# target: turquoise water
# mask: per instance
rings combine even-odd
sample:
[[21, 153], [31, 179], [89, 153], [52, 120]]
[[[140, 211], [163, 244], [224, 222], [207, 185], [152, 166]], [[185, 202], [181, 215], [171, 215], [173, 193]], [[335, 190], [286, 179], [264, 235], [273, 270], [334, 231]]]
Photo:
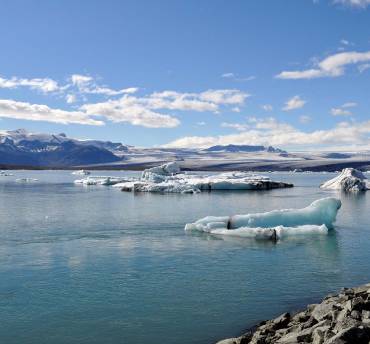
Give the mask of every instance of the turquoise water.
[[[369, 226], [370, 192], [351, 196], [320, 190], [317, 185], [333, 176], [329, 174], [274, 174], [272, 178], [295, 183], [296, 188], [260, 192], [204, 193], [196, 195], [165, 195], [124, 193], [109, 187], [86, 187], [73, 185], [74, 177], [67, 171], [41, 171], [27, 172], [15, 171], [16, 177], [0, 177], [0, 343], [133, 343], [212, 343], [221, 338], [237, 335], [260, 320], [273, 317], [284, 311], [297, 309], [341, 287], [359, 284], [370, 281], [370, 230]], [[186, 234], [183, 225], [204, 216], [256, 212], [288, 207], [304, 207], [317, 198], [337, 195], [343, 202], [334, 231], [328, 236], [314, 237], [270, 243], [257, 242], [249, 239], [216, 238], [203, 234]], [[15, 183], [15, 179], [23, 176], [38, 178], [38, 183]], [[109, 174], [122, 175], [123, 171]]]

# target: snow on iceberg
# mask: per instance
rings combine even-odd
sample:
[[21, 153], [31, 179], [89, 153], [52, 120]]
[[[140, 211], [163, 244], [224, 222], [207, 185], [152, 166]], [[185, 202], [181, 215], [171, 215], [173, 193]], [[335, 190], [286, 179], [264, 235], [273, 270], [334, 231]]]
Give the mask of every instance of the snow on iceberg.
[[208, 175], [181, 173], [180, 169], [176, 163], [170, 163], [143, 171], [141, 178], [136, 180], [117, 184], [116, 187], [119, 187], [123, 191], [143, 192], [178, 193], [198, 193], [202, 191], [229, 190], [266, 190], [278, 188], [292, 187], [292, 184], [273, 181], [268, 177], [255, 175], [245, 172], [231, 172]]
[[146, 180], [154, 182], [160, 182], [164, 180], [168, 176], [172, 176], [180, 173], [180, 169], [179, 165], [175, 162], [171, 162], [162, 165], [147, 169], [145, 169], [142, 173], [141, 178], [142, 180]]
[[120, 177], [106, 176], [88, 176], [87, 178], [79, 179], [74, 181], [75, 184], [88, 185], [105, 185], [109, 186], [111, 185], [115, 185], [119, 183], [127, 182], [131, 181], [131, 178]]
[[222, 229], [215, 229], [208, 231], [204, 231], [210, 234], [215, 235], [234, 237], [252, 238], [258, 240], [271, 240], [275, 241], [281, 239], [289, 237], [293, 237], [305, 235], [324, 235], [328, 234], [328, 227], [324, 224], [322, 225], [303, 225], [295, 227], [291, 227], [279, 226], [268, 228], [256, 227], [258, 228], [248, 227], [243, 227], [232, 230]]
[[82, 169], [82, 170], [73, 171], [71, 174], [74, 175], [90, 175], [90, 172]]
[[210, 216], [201, 219], [193, 223], [186, 224], [185, 229], [187, 231], [195, 230], [212, 234], [238, 236], [272, 239], [280, 238], [285, 235], [297, 234], [320, 233], [327, 233], [328, 228], [332, 228], [335, 221], [337, 213], [341, 206], [341, 201], [334, 198], [324, 198], [315, 201], [307, 207], [302, 209], [291, 209], [275, 210], [268, 212], [243, 215], [225, 216], [220, 217]]
[[324, 189], [329, 189], [347, 191], [355, 191], [353, 192], [361, 191], [365, 191], [370, 189], [370, 183], [362, 172], [353, 168], [347, 168], [342, 170], [342, 172], [336, 177], [322, 184], [320, 187]]

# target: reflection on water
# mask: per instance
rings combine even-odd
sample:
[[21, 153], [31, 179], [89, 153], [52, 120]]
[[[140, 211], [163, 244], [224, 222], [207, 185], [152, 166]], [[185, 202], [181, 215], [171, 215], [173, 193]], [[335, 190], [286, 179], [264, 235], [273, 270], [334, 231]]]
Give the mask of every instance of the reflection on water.
[[[223, 337], [232, 336], [258, 321], [317, 300], [327, 293], [341, 287], [368, 282], [370, 276], [369, 257], [370, 229], [368, 225], [370, 202], [369, 193], [351, 195], [321, 190], [317, 186], [332, 175], [274, 174], [274, 178], [295, 183], [295, 188], [264, 192], [208, 193], [193, 195], [160, 195], [123, 193], [114, 188], [75, 186], [69, 172], [53, 171], [17, 172], [13, 178], [0, 179], [0, 343], [7, 343], [172, 343], [210, 343]], [[185, 233], [184, 224], [208, 215], [244, 214], [282, 208], [303, 208], [319, 197], [338, 196], [343, 202], [335, 229], [325, 236], [291, 238], [273, 243], [233, 237], [217, 237], [201, 233]], [[37, 178], [40, 182], [29, 184], [14, 183], [14, 179], [21, 177]]]

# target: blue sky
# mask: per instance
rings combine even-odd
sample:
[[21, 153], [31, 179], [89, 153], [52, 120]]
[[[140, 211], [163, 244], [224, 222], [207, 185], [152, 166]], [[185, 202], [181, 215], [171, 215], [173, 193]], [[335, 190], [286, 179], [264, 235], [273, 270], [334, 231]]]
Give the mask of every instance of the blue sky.
[[5, 130], [21, 128], [39, 132], [66, 133], [69, 137], [107, 139], [138, 146], [204, 147], [216, 144], [269, 144], [293, 150], [370, 148], [370, 0], [228, 0], [94, 1], [4, 0], [1, 5], [0, 104], [0, 129]]

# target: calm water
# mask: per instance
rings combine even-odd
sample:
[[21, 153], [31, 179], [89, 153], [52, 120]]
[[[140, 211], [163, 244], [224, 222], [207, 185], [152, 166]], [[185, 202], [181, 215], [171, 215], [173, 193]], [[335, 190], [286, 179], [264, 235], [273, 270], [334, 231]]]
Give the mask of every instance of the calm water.
[[[75, 186], [70, 172], [52, 171], [26, 172], [15, 171], [16, 177], [0, 177], [0, 343], [16, 343], [133, 343], [211, 343], [221, 338], [236, 335], [260, 320], [273, 317], [284, 311], [301, 307], [340, 287], [370, 282], [370, 193], [350, 196], [319, 190], [318, 185], [333, 175], [274, 174], [272, 178], [295, 183], [296, 188], [263, 192], [205, 193], [197, 195], [164, 195], [123, 193], [114, 188]], [[335, 194], [343, 200], [335, 231], [328, 236], [261, 244], [249, 239], [221, 239], [204, 235], [186, 234], [183, 229], [184, 225], [206, 215], [214, 215], [256, 212], [288, 207], [304, 207], [314, 200]], [[38, 178], [39, 182], [24, 184], [13, 182], [21, 176]]]

